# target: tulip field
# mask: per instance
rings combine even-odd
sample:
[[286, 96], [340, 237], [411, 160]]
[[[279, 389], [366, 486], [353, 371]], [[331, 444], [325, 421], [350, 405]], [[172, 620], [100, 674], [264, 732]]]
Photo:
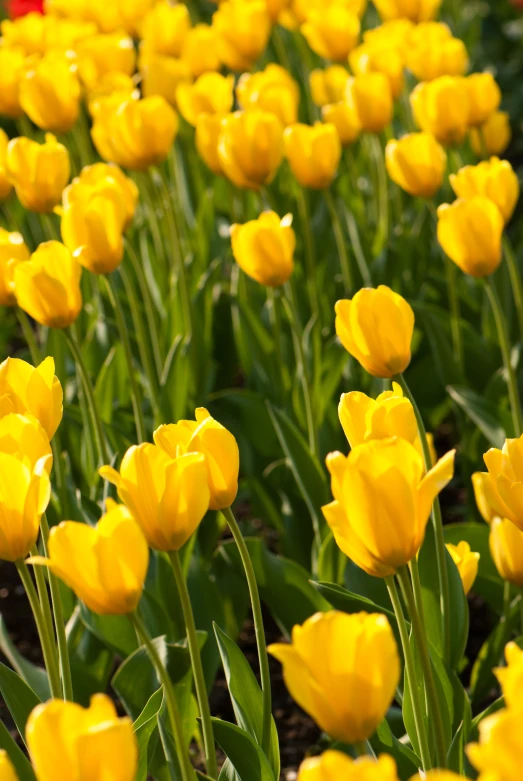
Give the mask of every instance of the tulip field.
[[519, 174], [523, 167], [523, 10], [517, 0], [250, 0], [13, 0], [0, 4], [0, 781], [521, 781], [523, 669], [523, 256]]

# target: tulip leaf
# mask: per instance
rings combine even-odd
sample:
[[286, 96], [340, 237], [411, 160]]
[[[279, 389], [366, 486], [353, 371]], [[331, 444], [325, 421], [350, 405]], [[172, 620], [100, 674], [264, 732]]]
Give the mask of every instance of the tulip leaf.
[[81, 618], [90, 631], [117, 654], [125, 658], [132, 654], [137, 647], [137, 643], [135, 633], [130, 621], [126, 616], [107, 616], [97, 615], [90, 610], [81, 602], [80, 611]]
[[275, 777], [270, 765], [261, 748], [247, 732], [239, 727], [228, 722], [213, 717], [212, 721], [215, 739], [230, 760], [235, 769], [240, 781], [275, 781]]
[[473, 707], [478, 706], [487, 695], [495, 682], [493, 668], [499, 665], [505, 645], [518, 624], [519, 618], [519, 604], [512, 604], [508, 616], [508, 620], [503, 616], [484, 642], [474, 663], [471, 674], [470, 687], [470, 696]]
[[148, 774], [148, 752], [149, 742], [152, 734], [157, 727], [157, 720], [158, 714], [161, 709], [163, 700], [163, 689], [159, 688], [149, 699], [141, 713], [133, 724], [139, 751], [139, 760], [137, 773], [135, 781], [146, 781]]
[[481, 395], [469, 388], [449, 385], [447, 391], [451, 397], [464, 411], [472, 421], [481, 431], [489, 443], [494, 447], [501, 449], [507, 436], [505, 431], [499, 422], [499, 410], [496, 405]]
[[218, 781], [241, 781], [239, 776], [231, 762], [229, 758], [227, 758], [220, 772], [219, 776]]
[[385, 753], [392, 755], [396, 762], [398, 775], [401, 781], [408, 781], [417, 772], [421, 765], [421, 762], [415, 753], [396, 738], [392, 732], [387, 720], [383, 720], [376, 732], [370, 739], [370, 743], [376, 754]]
[[18, 674], [0, 662], [0, 692], [22, 738], [25, 743], [25, 729], [27, 720], [31, 712], [41, 701], [35, 693], [24, 681]]
[[50, 698], [50, 694], [49, 682], [46, 671], [42, 668], [35, 665], [22, 656], [12, 641], [2, 616], [0, 616], [0, 649], [13, 668], [25, 682], [35, 693], [42, 702]]
[[92, 695], [106, 689], [113, 666], [114, 653], [82, 622], [80, 615], [80, 609], [78, 605], [66, 628], [74, 696], [76, 702], [87, 708]]
[[5, 750], [10, 759], [17, 774], [19, 781], [36, 781], [35, 775], [29, 761], [12, 737], [4, 724], [0, 720], [0, 749]]

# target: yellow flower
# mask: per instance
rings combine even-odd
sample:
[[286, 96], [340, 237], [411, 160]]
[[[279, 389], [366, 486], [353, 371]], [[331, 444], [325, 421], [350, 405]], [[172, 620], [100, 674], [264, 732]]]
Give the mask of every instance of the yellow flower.
[[234, 100], [234, 75], [224, 76], [215, 72], [209, 72], [200, 76], [194, 84], [182, 83], [177, 90], [177, 101], [180, 112], [186, 121], [195, 127], [200, 114], [225, 114], [231, 111]]
[[523, 447], [523, 435], [516, 439], [506, 439], [502, 450], [491, 448], [484, 455], [484, 459], [488, 472], [488, 480], [485, 475], [484, 488], [487, 494], [487, 502], [493, 509], [496, 515], [510, 520], [523, 531], [523, 493], [522, 489], [523, 477], [522, 461]]
[[181, 420], [176, 424], [162, 425], [154, 433], [154, 440], [157, 446], [173, 458], [181, 453], [194, 454], [204, 454], [207, 471], [207, 480], [210, 492], [210, 510], [221, 510], [231, 506], [235, 499], [238, 491], [239, 451], [237, 443], [233, 435], [203, 408], [197, 408], [195, 412], [195, 421]]
[[151, 9], [157, 5], [157, 0], [117, 0], [117, 5], [119, 17], [120, 25], [131, 36], [138, 38], [140, 34], [144, 18]]
[[387, 618], [381, 614], [356, 613], [351, 615], [336, 611], [318, 613], [306, 620], [302, 626], [293, 626], [291, 644], [272, 644], [268, 651], [282, 663], [284, 680], [291, 695], [297, 702], [330, 737], [351, 744], [369, 738], [383, 719], [393, 699], [400, 675], [400, 662], [395, 639]]
[[182, 84], [190, 84], [192, 80], [192, 74], [189, 66], [185, 61], [172, 57], [151, 52], [146, 52], [141, 55], [139, 64], [142, 92], [145, 97], [156, 95], [163, 97], [173, 107], [177, 108], [177, 89]]
[[311, 126], [299, 123], [287, 128], [284, 133], [285, 154], [293, 174], [301, 186], [313, 189], [324, 189], [330, 186], [336, 174], [341, 156], [341, 141], [335, 126], [331, 124], [323, 124], [318, 122]]
[[493, 519], [500, 514], [492, 507], [492, 501], [497, 505], [501, 500], [496, 491], [494, 500], [491, 496], [494, 489], [489, 473], [477, 472], [472, 475], [472, 482], [475, 499], [478, 510], [486, 522], [490, 524]]
[[179, 58], [191, 27], [190, 15], [187, 6], [181, 3], [173, 5], [165, 1], [157, 3], [147, 14], [142, 24], [142, 46], [153, 52]]
[[15, 293], [18, 305], [34, 319], [41, 324], [53, 328], [66, 328], [76, 320], [82, 308], [82, 297], [80, 288], [81, 266], [64, 245], [56, 241], [50, 241], [40, 245], [27, 261], [16, 266], [14, 273]]
[[10, 760], [8, 755], [5, 750], [1, 749], [0, 752], [0, 777], [1, 781], [19, 781], [18, 776]]
[[519, 708], [521, 700], [521, 688], [523, 684], [523, 651], [515, 642], [511, 641], [505, 647], [505, 657], [507, 665], [503, 667], [494, 668], [494, 672], [500, 684], [506, 704], [509, 708]]
[[80, 77], [88, 89], [95, 89], [105, 75], [116, 72], [130, 76], [134, 73], [136, 62], [136, 56], [133, 42], [131, 38], [121, 33], [117, 32], [109, 34], [100, 34], [90, 37], [79, 43], [77, 47], [78, 61], [78, 69]]
[[398, 781], [395, 761], [390, 755], [381, 754], [377, 760], [368, 756], [361, 757], [355, 760], [343, 753], [333, 750], [328, 750], [320, 756], [306, 759], [299, 768], [297, 781], [347, 781]]
[[479, 127], [470, 129], [469, 136], [472, 148], [476, 155], [481, 156], [485, 154], [490, 155], [499, 155], [503, 153], [509, 144], [512, 135], [509, 116], [506, 112], [496, 111], [490, 115], [484, 124]]
[[204, 24], [197, 24], [187, 33], [181, 53], [182, 60], [186, 63], [194, 77], [198, 77], [206, 72], [214, 71], [218, 71], [222, 65], [218, 53], [217, 36], [216, 32], [210, 25]]
[[291, 0], [265, 0], [267, 11], [273, 23], [277, 22], [281, 14], [285, 12], [289, 7], [291, 3]]
[[467, 756], [471, 763], [480, 773], [478, 781], [521, 781], [521, 713], [520, 708], [508, 708], [497, 712], [483, 719], [479, 724], [479, 743], [471, 743], [466, 748]]
[[63, 391], [59, 380], [55, 375], [55, 365], [52, 357], [48, 357], [36, 368], [20, 359], [8, 358], [0, 365], [0, 418], [11, 413], [18, 413], [22, 415], [29, 415], [37, 419], [51, 440], [61, 421], [63, 412]]
[[411, 344], [414, 326], [414, 314], [411, 307], [404, 298], [386, 286], [380, 285], [377, 289], [365, 288], [357, 292], [352, 300], [340, 300], [335, 304], [336, 318], [336, 332], [343, 346], [371, 374], [378, 377], [389, 378], [404, 371], [411, 361]]
[[460, 541], [457, 546], [447, 542], [446, 547], [453, 561], [457, 568], [462, 581], [465, 594], [468, 594], [477, 576], [480, 554], [476, 552], [471, 551], [469, 543], [465, 541]]
[[451, 174], [448, 179], [457, 197], [466, 200], [479, 196], [483, 196], [494, 202], [502, 213], [505, 223], [509, 221], [512, 216], [519, 197], [519, 181], [509, 161], [502, 161], [493, 156], [489, 161], [482, 162], [475, 166], [466, 166], [460, 169], [457, 174]]
[[19, 200], [26, 209], [38, 212], [51, 212], [61, 199], [62, 193], [69, 179], [70, 173], [70, 165], [69, 154], [65, 146], [59, 143], [53, 135], [48, 133], [45, 137], [45, 144], [40, 144], [26, 137], [15, 138], [8, 143], [6, 158], [6, 169], [8, 177], [13, 184]]
[[324, 122], [332, 125], [336, 128], [342, 146], [347, 146], [354, 142], [359, 137], [362, 128], [356, 112], [353, 107], [351, 107], [344, 101], [336, 103], [322, 106], [322, 118]]
[[51, 52], [40, 59], [37, 59], [30, 64], [21, 79], [19, 97], [21, 106], [33, 122], [41, 129], [55, 132], [64, 133], [70, 130], [76, 122], [79, 116], [81, 91], [76, 69], [69, 59], [61, 53]]
[[53, 462], [52, 451], [48, 435], [37, 419], [28, 412], [24, 414], [8, 413], [0, 418], [0, 452], [15, 457], [30, 470], [34, 470], [38, 463], [43, 459], [45, 471], [50, 474]]
[[0, 201], [6, 198], [12, 192], [12, 185], [8, 178], [6, 168], [6, 159], [9, 140], [4, 130], [0, 127]]
[[3, 45], [21, 47], [26, 55], [37, 54], [44, 54], [46, 47], [46, 41], [45, 28], [48, 22], [45, 17], [35, 12], [33, 12], [12, 21], [7, 19], [1, 22], [0, 26], [0, 30], [3, 41]]
[[469, 124], [473, 126], [481, 126], [498, 110], [501, 100], [501, 91], [494, 78], [491, 73], [475, 73], [468, 76], [465, 81], [469, 99]]
[[312, 98], [315, 104], [321, 107], [333, 103], [337, 103], [343, 100], [349, 75], [348, 71], [342, 65], [333, 65], [323, 69], [316, 69], [311, 72], [309, 76], [309, 82]]
[[475, 196], [469, 200], [458, 199], [451, 205], [442, 203], [437, 212], [438, 217], [437, 234], [439, 243], [447, 255], [462, 271], [475, 277], [483, 277], [492, 274], [498, 267], [502, 258], [502, 237], [504, 225], [503, 216], [493, 201], [483, 196]]
[[259, 58], [266, 48], [271, 30], [271, 20], [264, 0], [252, 0], [248, 3], [241, 0], [226, 0], [213, 15], [212, 26], [217, 36], [217, 50], [220, 60], [230, 69], [238, 72], [249, 70], [255, 61]]
[[338, 62], [345, 62], [350, 52], [357, 44], [360, 32], [360, 22], [358, 17], [341, 3], [332, 3], [325, 8], [309, 10], [306, 21], [301, 27], [301, 31], [308, 43], [315, 53], [324, 58]]
[[429, 22], [419, 25], [410, 39], [410, 45], [406, 54], [406, 60], [408, 68], [419, 81], [431, 81], [442, 76], [462, 76], [466, 73], [469, 63], [467, 50], [462, 40], [453, 37], [448, 27], [443, 24]]
[[190, 453], [172, 457], [156, 445], [147, 443], [132, 447], [124, 454], [119, 473], [111, 467], [103, 466], [99, 474], [117, 487], [118, 495], [133, 515], [152, 548], [163, 551], [172, 551], [181, 548], [197, 528], [209, 507], [209, 496], [205, 459], [200, 453]]
[[466, 80], [462, 77], [442, 76], [430, 82], [419, 83], [410, 96], [411, 105], [415, 121], [420, 129], [433, 135], [441, 143], [447, 145], [460, 143], [464, 140], [469, 124], [469, 91], [466, 84]]
[[25, 65], [25, 54], [22, 48], [18, 47], [4, 45], [0, 49], [0, 113], [15, 119], [23, 115], [23, 110], [20, 104], [20, 83], [23, 76]]
[[414, 196], [430, 198], [439, 190], [442, 184], [446, 168], [447, 158], [445, 151], [431, 134], [423, 132], [409, 134], [398, 140], [391, 140], [386, 143], [386, 163], [387, 171], [391, 179], [405, 191]]
[[489, 542], [490, 552], [499, 574], [502, 578], [518, 587], [523, 589], [523, 531], [510, 520], [506, 518], [494, 517], [491, 523]]
[[383, 21], [386, 21], [405, 18], [417, 23], [431, 20], [435, 17], [439, 10], [442, 0], [375, 0], [375, 5]]
[[30, 253], [21, 234], [0, 228], [0, 306], [12, 306], [16, 305], [16, 298], [14, 292], [14, 284], [13, 279], [14, 269], [19, 263], [29, 259]]
[[280, 22], [291, 29], [295, 29], [302, 24], [306, 22], [309, 14], [313, 10], [321, 10], [334, 5], [343, 7], [361, 19], [365, 12], [367, 5], [367, 0], [291, 0], [290, 7], [288, 10], [283, 12]]
[[224, 118], [218, 143], [218, 155], [223, 172], [236, 186], [255, 190], [271, 181], [280, 165], [283, 157], [283, 128], [275, 114], [258, 110], [246, 112], [236, 112]]
[[389, 79], [383, 73], [373, 72], [368, 72], [349, 78], [346, 89], [346, 100], [350, 107], [354, 109], [364, 130], [374, 133], [382, 131], [392, 121], [393, 107], [393, 99]]
[[405, 18], [397, 18], [384, 22], [376, 27], [368, 29], [363, 33], [363, 39], [364, 43], [375, 45], [385, 46], [400, 52], [405, 52], [406, 47], [410, 45], [410, 40], [412, 33], [416, 28], [412, 21]]
[[72, 185], [66, 188], [63, 194], [64, 206], [67, 206], [82, 196], [87, 188], [102, 192], [112, 192], [116, 190], [117, 197], [125, 208], [126, 216], [125, 228], [130, 225], [134, 216], [139, 195], [138, 189], [133, 180], [126, 176], [120, 168], [114, 164], [96, 163], [82, 169], [79, 176], [74, 179]]
[[241, 76], [236, 89], [236, 93], [239, 105], [243, 109], [257, 108], [275, 114], [279, 119], [284, 127], [297, 123], [300, 94], [298, 85], [286, 69], [271, 62], [264, 70], [253, 74], [246, 73]]
[[211, 171], [217, 175], [222, 175], [223, 172], [218, 151], [218, 144], [220, 135], [222, 130], [223, 116], [217, 115], [201, 114], [197, 121], [195, 137], [195, 144], [198, 152], [205, 163], [209, 167]]
[[72, 702], [55, 699], [39, 705], [30, 714], [26, 727], [26, 738], [32, 762], [38, 781], [62, 781], [73, 778], [77, 781], [91, 781], [102, 778], [106, 781], [134, 781], [138, 765], [138, 749], [132, 723], [128, 717], [118, 718], [115, 706], [107, 695], [96, 694], [91, 697], [90, 706], [86, 708]]
[[262, 212], [258, 218], [241, 225], [235, 224], [231, 226], [231, 233], [232, 249], [235, 260], [246, 274], [261, 284], [271, 287], [277, 287], [283, 285], [291, 276], [293, 269], [293, 257], [296, 241], [294, 232], [291, 226], [293, 216], [287, 215], [282, 219], [273, 211]]
[[399, 50], [387, 45], [380, 45], [364, 43], [353, 50], [349, 56], [349, 62], [352, 72], [356, 75], [371, 73], [381, 73], [388, 78], [392, 95], [395, 99], [400, 95], [404, 87], [404, 66], [403, 55]]
[[424, 775], [418, 774], [412, 777], [409, 781], [464, 781], [464, 776], [459, 775], [451, 771], [436, 769], [422, 773]]
[[385, 577], [394, 573], [416, 556], [423, 542], [426, 527], [434, 499], [453, 477], [455, 451], [450, 451], [425, 474], [423, 459], [414, 446], [405, 440], [395, 437], [387, 439], [373, 440], [357, 446], [346, 457], [339, 453], [331, 453], [327, 458], [327, 466], [331, 475], [331, 484], [334, 501], [321, 509], [340, 549], [361, 568], [374, 577]]
[[101, 111], [106, 110], [106, 107], [117, 107], [127, 100], [139, 98], [139, 92], [132, 77], [126, 74], [118, 72], [111, 72], [103, 75], [98, 83], [88, 91], [88, 108], [90, 115], [94, 117]]

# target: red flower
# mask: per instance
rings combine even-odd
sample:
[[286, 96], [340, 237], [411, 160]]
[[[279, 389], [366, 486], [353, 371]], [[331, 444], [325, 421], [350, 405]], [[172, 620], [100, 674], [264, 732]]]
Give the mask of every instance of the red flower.
[[32, 12], [44, 13], [43, 6], [43, 0], [8, 0], [7, 7], [8, 12], [11, 19], [15, 19], [24, 16], [29, 13]]

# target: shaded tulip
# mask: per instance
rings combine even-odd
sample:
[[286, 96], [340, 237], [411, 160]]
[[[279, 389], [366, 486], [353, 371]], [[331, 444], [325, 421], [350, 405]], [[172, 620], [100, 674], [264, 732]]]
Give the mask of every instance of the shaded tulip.
[[217, 35], [212, 26], [205, 24], [198, 24], [189, 30], [186, 36], [181, 53], [181, 58], [189, 68], [193, 76], [197, 78], [205, 72], [218, 71], [221, 66], [221, 62], [218, 52]]
[[59, 143], [53, 135], [48, 133], [45, 137], [45, 143], [40, 144], [26, 137], [15, 138], [8, 143], [6, 158], [6, 169], [8, 177], [13, 184], [17, 195], [22, 205], [28, 210], [42, 213], [51, 212], [61, 199], [62, 193], [69, 179], [70, 173], [70, 163], [69, 154], [65, 146]]
[[117, 487], [118, 495], [133, 515], [152, 548], [163, 551], [179, 550], [195, 531], [209, 508], [209, 490], [207, 484], [207, 471], [204, 457], [198, 453], [193, 453], [171, 456], [158, 446], [147, 443], [131, 447], [125, 454], [118, 472], [110, 466], [103, 466], [99, 474]]
[[[467, 50], [462, 40], [453, 37], [447, 27], [449, 36], [437, 39], [430, 35], [423, 35], [421, 30], [415, 41], [411, 38], [411, 46], [407, 52], [406, 60], [408, 68], [419, 81], [431, 81], [445, 75], [452, 76], [463, 76], [468, 69], [469, 61]], [[419, 25], [419, 29], [431, 27], [431, 22], [424, 25]]]
[[231, 226], [231, 238], [233, 255], [240, 268], [250, 277], [261, 284], [271, 287], [277, 287], [283, 285], [291, 276], [293, 269], [293, 257], [296, 243], [295, 234], [291, 226], [293, 216], [287, 215], [282, 219], [274, 212], [268, 211], [262, 213], [258, 218], [241, 225], [235, 224]]
[[382, 20], [385, 21], [404, 18], [416, 23], [428, 21], [434, 18], [439, 10], [442, 0], [375, 0], [375, 5]]
[[324, 189], [330, 186], [336, 174], [341, 156], [341, 141], [335, 126], [330, 124], [315, 123], [314, 127], [300, 123], [285, 129], [284, 136], [285, 154], [293, 174], [301, 186], [313, 189]]
[[502, 237], [504, 225], [503, 216], [494, 202], [484, 196], [475, 196], [469, 200], [458, 199], [451, 205], [442, 203], [437, 212], [438, 219], [437, 230], [438, 241], [447, 255], [462, 271], [475, 277], [482, 277], [490, 275], [498, 268], [502, 258]]
[[182, 420], [176, 424], [162, 425], [154, 433], [154, 441], [162, 450], [173, 458], [182, 453], [202, 454], [205, 458], [205, 463], [207, 470], [207, 481], [210, 492], [210, 510], [221, 510], [231, 506], [235, 499], [238, 491], [239, 451], [237, 443], [233, 435], [203, 408], [196, 408], [194, 421]]
[[349, 73], [342, 65], [333, 65], [323, 69], [316, 69], [311, 72], [309, 76], [309, 84], [313, 101], [317, 105], [321, 107], [330, 104], [338, 103], [344, 99], [347, 82], [349, 78]]
[[109, 34], [99, 34], [88, 38], [78, 44], [77, 49], [79, 75], [85, 85], [90, 89], [95, 88], [102, 78], [109, 73], [116, 72], [131, 76], [134, 72], [136, 64], [136, 55], [132, 39], [121, 33], [117, 32]]
[[14, 283], [13, 279], [14, 269], [19, 263], [29, 259], [30, 253], [21, 234], [0, 228], [0, 306], [16, 306], [16, 298], [14, 292]]
[[291, 3], [291, 0], [265, 0], [267, 11], [269, 15], [272, 22], [276, 23], [283, 12], [285, 12], [289, 7]]
[[484, 124], [476, 128], [471, 128], [469, 134], [471, 145], [475, 154], [479, 156], [488, 155], [499, 155], [503, 153], [509, 145], [512, 135], [509, 116], [506, 112], [496, 111], [490, 115]]
[[409, 97], [415, 121], [420, 129], [433, 135], [441, 143], [447, 145], [460, 143], [464, 140], [469, 124], [469, 93], [464, 77], [443, 76], [430, 82], [425, 82], [418, 84]]
[[283, 128], [275, 114], [258, 110], [245, 112], [236, 112], [227, 116], [223, 120], [218, 143], [218, 155], [223, 173], [239, 188], [258, 189], [272, 180], [283, 159]]
[[24, 414], [11, 413], [0, 417], [0, 452], [14, 456], [31, 471], [35, 469], [39, 461], [44, 460], [44, 467], [49, 475], [53, 464], [52, 452], [49, 437], [37, 419], [28, 412]]
[[488, 118], [498, 110], [501, 100], [501, 91], [494, 78], [491, 73], [475, 73], [468, 76], [465, 81], [469, 100], [469, 124], [472, 126], [482, 126], [488, 119]]
[[347, 146], [354, 142], [359, 137], [362, 128], [356, 111], [344, 101], [338, 103], [322, 106], [322, 118], [324, 122], [332, 125], [336, 128], [342, 146]]
[[245, 110], [255, 108], [270, 112], [276, 115], [284, 127], [291, 125], [297, 122], [300, 94], [298, 85], [286, 69], [271, 62], [264, 70], [253, 74], [246, 73], [242, 75], [237, 85], [236, 94], [240, 107]]
[[336, 332], [343, 346], [373, 376], [389, 378], [404, 371], [411, 361], [411, 344], [414, 327], [414, 314], [411, 307], [404, 298], [386, 286], [380, 285], [377, 289], [365, 288], [357, 292], [352, 300], [340, 300], [335, 304], [336, 318]]
[[120, 168], [114, 164], [96, 163], [82, 169], [78, 177], [74, 179], [72, 185], [66, 188], [63, 195], [64, 207], [82, 197], [87, 189], [103, 192], [117, 192], [116, 196], [125, 208], [126, 217], [125, 228], [130, 225], [134, 217], [139, 195], [138, 189], [133, 180], [126, 176]]
[[[490, 524], [493, 519], [499, 515], [491, 503], [492, 493], [494, 489], [489, 473], [477, 472], [472, 475], [472, 482], [475, 499], [478, 510], [485, 521]], [[501, 500], [497, 492], [494, 495], [494, 504], [498, 505]]]
[[13, 562], [25, 558], [37, 542], [41, 517], [48, 505], [51, 494], [51, 487], [48, 474], [48, 457], [41, 458], [32, 469], [15, 455], [0, 452], [0, 509], [2, 520], [0, 531], [0, 559]]
[[50, 52], [42, 58], [34, 61], [26, 70], [20, 84], [20, 105], [32, 121], [41, 129], [61, 133], [69, 131], [75, 124], [79, 116], [81, 91], [76, 68], [67, 57], [60, 53]]
[[489, 549], [497, 570], [501, 578], [518, 587], [523, 589], [523, 531], [510, 520], [506, 518], [494, 517], [491, 523], [489, 541]]
[[506, 666], [495, 668], [494, 672], [500, 684], [502, 692], [506, 705], [510, 708], [519, 708], [521, 700], [521, 688], [523, 684], [523, 650], [518, 646], [516, 642], [512, 641], [505, 646], [504, 653], [506, 661]]
[[325, 8], [311, 10], [307, 15], [307, 19], [301, 27], [301, 32], [314, 52], [323, 58], [339, 62], [345, 62], [350, 52], [357, 44], [360, 32], [360, 22], [358, 17], [341, 3], [329, 5]]
[[139, 65], [142, 94], [146, 97], [157, 95], [162, 97], [173, 107], [177, 108], [177, 91], [179, 86], [183, 84], [190, 84], [192, 80], [192, 73], [187, 63], [183, 60], [152, 52], [141, 55]]
[[273, 644], [267, 650], [283, 664], [284, 681], [292, 697], [330, 737], [348, 743], [363, 741], [371, 736], [383, 719], [393, 699], [400, 675], [400, 662], [396, 642], [387, 618], [382, 614], [357, 613], [352, 615], [336, 611], [317, 613], [300, 626], [293, 626], [291, 644]]
[[518, 781], [521, 777], [521, 712], [519, 707], [501, 710], [481, 720], [478, 726], [479, 732], [479, 742], [469, 744], [466, 748], [467, 756], [474, 768], [480, 772], [478, 781]]
[[349, 78], [347, 83], [345, 99], [349, 106], [354, 109], [364, 130], [374, 133], [380, 132], [391, 122], [393, 113], [393, 99], [389, 79], [382, 73], [365, 73]]
[[329, 749], [320, 756], [306, 759], [299, 768], [297, 781], [352, 781], [398, 781], [395, 761], [391, 756], [384, 754], [380, 755], [377, 760], [368, 756], [364, 756], [354, 760], [344, 753]]
[[6, 751], [2, 749], [0, 751], [0, 778], [3, 781], [19, 781], [18, 776], [10, 759]]
[[55, 375], [55, 365], [52, 357], [48, 357], [36, 368], [21, 359], [7, 358], [0, 366], [0, 418], [8, 414], [17, 413], [23, 415], [28, 414], [37, 419], [49, 438], [53, 437], [61, 421], [63, 412], [63, 391], [59, 380]]
[[354, 75], [370, 73], [381, 73], [387, 77], [393, 97], [397, 98], [401, 93], [404, 87], [404, 56], [399, 50], [389, 46], [382, 46], [363, 43], [349, 54], [349, 64]]
[[464, 540], [455, 545], [447, 543], [446, 548], [458, 570], [463, 586], [465, 594], [468, 594], [477, 576], [480, 554], [476, 552], [471, 551], [470, 544]]
[[457, 197], [464, 200], [469, 200], [477, 196], [483, 196], [494, 202], [501, 212], [505, 221], [508, 222], [512, 216], [519, 197], [519, 182], [518, 178], [509, 162], [493, 156], [489, 161], [482, 162], [475, 166], [466, 166], [460, 169], [457, 174], [451, 174], [448, 179]]
[[252, 0], [248, 3], [241, 0], [227, 0], [220, 4], [212, 19], [212, 26], [217, 36], [217, 50], [220, 60], [229, 68], [234, 71], [241, 72], [250, 69], [253, 64], [263, 53], [267, 45], [271, 30], [271, 21], [266, 4], [263, 0]]
[[4, 44], [0, 49], [0, 114], [13, 118], [18, 118], [23, 115], [23, 110], [20, 104], [20, 83], [22, 79], [25, 67], [25, 54], [22, 48], [8, 46]]
[[81, 266], [64, 245], [56, 241], [50, 241], [40, 245], [27, 261], [16, 266], [14, 273], [15, 293], [18, 305], [28, 314], [40, 324], [53, 328], [66, 328], [76, 320], [82, 309], [82, 297], [80, 288]]
[[415, 556], [422, 545], [433, 502], [438, 494], [452, 479], [454, 467], [454, 451], [450, 451], [425, 474], [423, 458], [411, 443], [397, 437], [379, 440], [373, 440], [357, 446], [346, 457], [339, 453], [328, 454], [326, 463], [331, 475], [331, 484], [334, 501], [321, 509], [340, 549], [364, 571], [375, 577], [385, 577], [393, 574]]
[[124, 102], [131, 99], [139, 100], [139, 92], [132, 77], [126, 74], [117, 72], [112, 72], [104, 75], [97, 84], [88, 91], [88, 109], [91, 116], [95, 117], [100, 111], [105, 110], [107, 106], [117, 108]]
[[149, 549], [143, 533], [127, 508], [108, 499], [107, 510], [94, 528], [82, 522], [66, 521], [51, 529], [48, 545], [48, 558], [38, 556], [30, 558], [27, 562], [36, 566], [45, 565], [70, 587], [92, 612], [102, 615], [123, 615], [134, 611], [137, 607], [141, 597], [149, 561]]
[[398, 140], [391, 140], [387, 142], [385, 153], [386, 167], [390, 178], [405, 191], [414, 196], [427, 198], [431, 198], [441, 187], [445, 173], [447, 160], [446, 153], [442, 147], [430, 133], [410, 133]]
[[223, 116], [217, 115], [201, 114], [197, 121], [195, 136], [195, 143], [197, 151], [210, 170], [217, 175], [222, 175], [223, 172], [218, 151], [218, 145], [219, 139], [222, 129]]
[[186, 121], [195, 127], [200, 114], [226, 114], [231, 111], [234, 100], [234, 75], [224, 76], [215, 72], [211, 72], [202, 74], [193, 84], [183, 83], [177, 88], [177, 101], [180, 112]]
[[180, 57], [184, 45], [191, 28], [191, 21], [187, 6], [181, 3], [172, 5], [164, 0], [157, 3], [147, 14], [143, 22], [141, 31], [142, 37], [142, 46], [146, 49], [157, 53], [174, 57]]
[[89, 708], [85, 708], [73, 702], [54, 699], [39, 705], [31, 712], [26, 727], [26, 738], [30, 756], [38, 781], [55, 781], [69, 779], [82, 781], [134, 781], [138, 765], [138, 748], [131, 720], [127, 717], [119, 718], [113, 701], [106, 694], [96, 694], [91, 697]]
[[6, 198], [12, 192], [12, 185], [7, 175], [6, 166], [6, 159], [9, 140], [4, 130], [0, 127], [0, 201]]
[[522, 488], [523, 480], [522, 458], [523, 450], [523, 435], [516, 439], [506, 439], [502, 450], [491, 448], [484, 454], [484, 459], [488, 472], [488, 480], [486, 474], [484, 480], [484, 487], [488, 503], [493, 509], [496, 515], [510, 520], [523, 531], [523, 492]]

